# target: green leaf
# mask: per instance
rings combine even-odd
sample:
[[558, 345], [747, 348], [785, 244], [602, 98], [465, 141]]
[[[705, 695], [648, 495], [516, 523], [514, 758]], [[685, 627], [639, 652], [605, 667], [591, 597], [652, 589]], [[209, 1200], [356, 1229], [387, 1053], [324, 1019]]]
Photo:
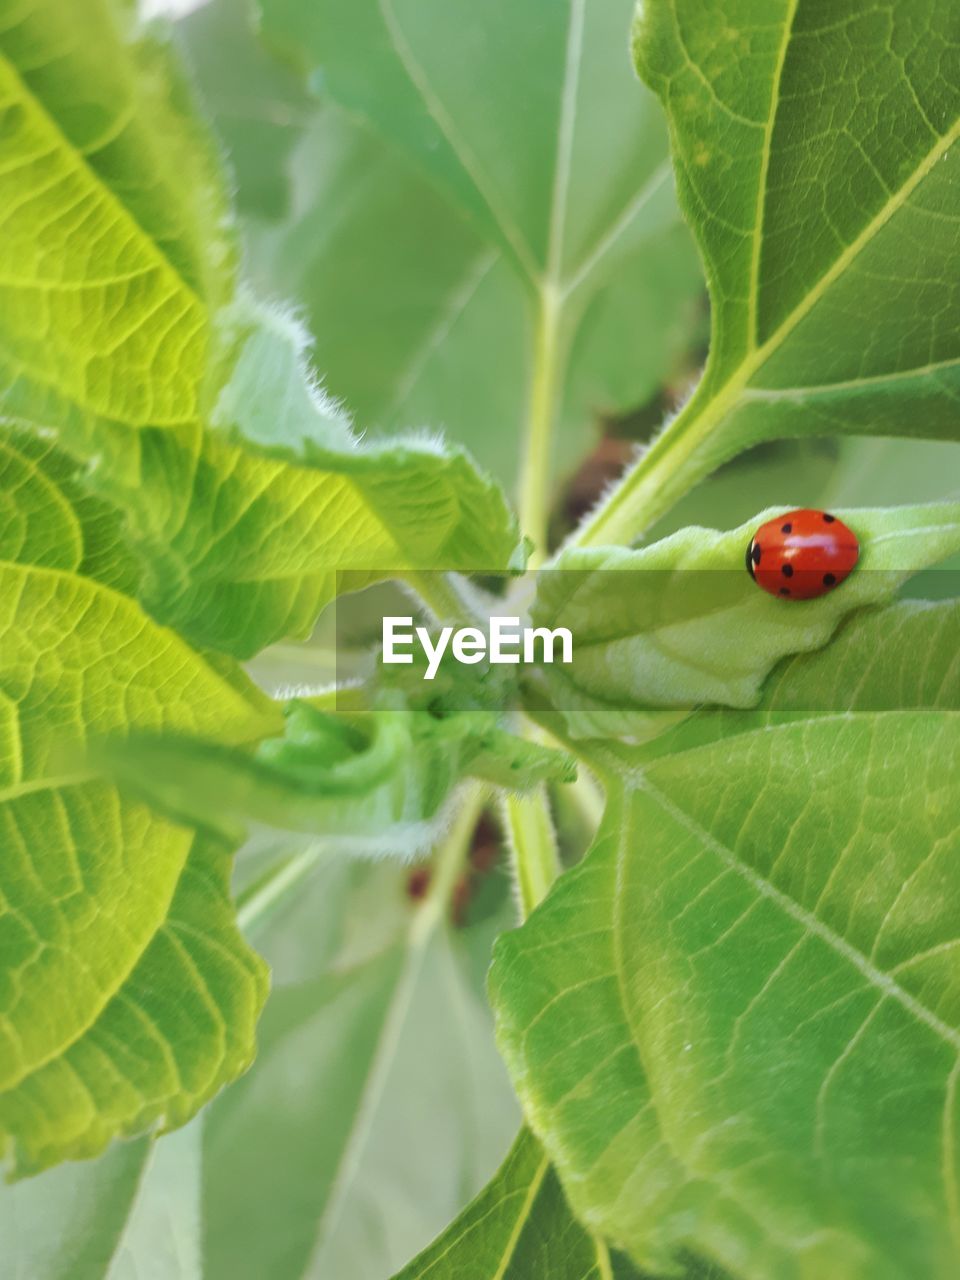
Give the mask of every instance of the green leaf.
[[279, 219], [289, 211], [288, 161], [298, 139], [315, 112], [315, 105], [295, 69], [272, 57], [252, 35], [248, 7], [229, 0], [211, 0], [185, 15], [175, 26], [175, 38], [184, 51], [225, 150], [231, 175], [235, 208], [243, 219]]
[[89, 466], [89, 480], [103, 499], [123, 511], [127, 538], [143, 560], [142, 593], [147, 609], [197, 642], [245, 656], [285, 634], [304, 636], [336, 589], [339, 570], [360, 570], [371, 580], [414, 568], [505, 569], [517, 546], [516, 528], [499, 491], [459, 452], [417, 440], [391, 450], [360, 446], [343, 416], [312, 384], [298, 327], [237, 298], [218, 171], [164, 48], [115, 29], [106, 0], [84, 0], [66, 10], [48, 0], [32, 0], [16, 23], [0, 29], [0, 97], [12, 120], [0, 181], [3, 222], [0, 238], [0, 407], [5, 416], [41, 433], [55, 427], [61, 447]]
[[[275, 237], [269, 269], [306, 301], [321, 349], [331, 349], [331, 386], [381, 428], [425, 420], [480, 438], [501, 475], [512, 475], [518, 436], [533, 440], [520, 485], [527, 496], [585, 452], [596, 416], [628, 410], [655, 392], [685, 346], [700, 276], [674, 202], [663, 128], [653, 99], [634, 81], [624, 50], [631, 0], [589, 6], [581, 0], [545, 7], [536, 0], [501, 0], [485, 5], [482, 28], [468, 0], [321, 0], [260, 0], [265, 34], [311, 68], [314, 87], [364, 124], [363, 132], [325, 113], [300, 159], [314, 177], [298, 186], [293, 224]], [[529, 534], [542, 544], [541, 511], [531, 509]], [[376, 303], [389, 281], [389, 306]], [[355, 213], [341, 217], [344, 199]], [[387, 145], [376, 151], [370, 133]]]
[[247, 1077], [210, 1107], [204, 1134], [206, 1276], [211, 1280], [297, 1280], [306, 1275], [382, 1280], [428, 1243], [484, 1184], [504, 1155], [518, 1120], [515, 1102], [496, 1049], [481, 984], [493, 933], [513, 911], [501, 880], [501, 905], [491, 919], [451, 929], [434, 902], [413, 903], [406, 892], [407, 873], [390, 863], [369, 864], [323, 854], [299, 891], [280, 900], [273, 915], [251, 924], [251, 937], [273, 965], [275, 986], [261, 1027], [259, 1057]]
[[[363, 420], [390, 434], [415, 423], [442, 424], [503, 481], [514, 481], [520, 460], [518, 444], [528, 406], [532, 328], [527, 285], [512, 261], [482, 237], [415, 168], [346, 114], [327, 107], [291, 158], [296, 174], [292, 214], [280, 224], [256, 230], [251, 239], [260, 276], [305, 305], [330, 388]], [[690, 322], [702, 283], [688, 235], [675, 214], [663, 217], [611, 275], [590, 275], [579, 287], [584, 297], [568, 300], [568, 349], [549, 462], [550, 474], [557, 478], [576, 463], [600, 428], [599, 417], [623, 413], [649, 398], [686, 352]], [[635, 112], [636, 86], [623, 74], [622, 108]], [[339, 216], [344, 202], [353, 199], [352, 217]], [[389, 281], [389, 303], [377, 300]]]
[[0, 1221], [5, 1267], [10, 1274], [30, 1280], [129, 1280], [134, 1277], [200, 1280], [202, 1273], [200, 1194], [200, 1121], [160, 1140], [117, 1144], [97, 1160], [61, 1166], [38, 1177], [0, 1189]]
[[786, 507], [770, 508], [739, 528], [725, 533], [690, 526], [647, 548], [633, 551], [621, 548], [571, 549], [559, 555], [552, 569], [541, 573], [532, 618], [537, 626], [567, 626], [575, 638], [573, 664], [544, 666], [541, 672], [553, 704], [579, 733], [638, 732], [647, 721], [654, 727], [664, 722], [653, 710], [708, 704], [749, 707], [758, 700], [763, 681], [779, 659], [825, 646], [841, 621], [856, 609], [887, 602], [909, 576], [960, 551], [960, 506], [942, 504], [840, 513], [858, 537], [862, 550], [856, 571], [838, 590], [811, 601], [783, 602], [758, 589], [743, 568], [744, 553], [755, 530]]
[[271, 965], [273, 987], [262, 1027], [262, 1048], [241, 1089], [230, 1089], [189, 1126], [154, 1143], [116, 1144], [97, 1160], [68, 1165], [0, 1190], [0, 1222], [5, 1268], [30, 1280], [127, 1280], [131, 1275], [190, 1280], [304, 1276], [311, 1248], [322, 1256], [316, 1274], [349, 1275], [352, 1280], [382, 1280], [431, 1239], [493, 1173], [519, 1123], [516, 1104], [495, 1047], [482, 984], [493, 936], [514, 914], [505, 879], [491, 877], [496, 904], [471, 903], [466, 921], [454, 929], [407, 893], [408, 871], [387, 862], [362, 862], [318, 848], [254, 850], [240, 852], [238, 869], [244, 877], [267, 861], [241, 908], [250, 939]]
[[437, 1241], [400, 1272], [395, 1280], [434, 1280], [468, 1274], [479, 1280], [522, 1280], [540, 1275], [556, 1280], [606, 1280], [610, 1276], [608, 1250], [577, 1223], [570, 1213], [555, 1174], [536, 1139], [524, 1129], [495, 1178]]
[[[563, 6], [548, 20], [534, 3], [512, 5], [500, 0], [486, 11], [483, 31], [463, 40], [469, 10], [464, 3], [416, 5], [406, 0], [355, 5], [335, 0], [308, 7], [299, 0], [263, 0], [263, 30], [315, 69], [315, 79], [335, 98], [365, 118], [428, 173], [534, 279], [548, 269], [551, 250], [566, 275], [577, 270], [636, 196], [643, 139], [661, 135], [657, 122], [642, 111], [643, 94], [633, 90], [634, 113], [614, 110], [591, 89], [623, 85], [625, 59], [611, 69], [612, 37], [626, 33], [631, 11], [620, 3], [588, 14], [584, 5]], [[560, 204], [556, 204], [558, 140], [561, 144]], [[560, 218], [562, 239], [551, 241], [551, 220]], [[628, 236], [638, 230], [630, 223], [620, 229]], [[474, 109], [482, 95], [486, 111]]]
[[409, 856], [430, 848], [448, 821], [454, 788], [467, 776], [481, 778], [512, 789], [527, 790], [545, 779], [571, 781], [576, 768], [565, 754], [515, 737], [499, 729], [492, 714], [466, 712], [441, 721], [425, 712], [380, 710], [350, 715], [329, 713], [300, 700], [287, 704], [285, 736], [266, 740], [254, 751], [234, 748], [221, 741], [172, 736], [142, 736], [113, 748], [108, 742], [104, 755], [115, 771], [173, 816], [215, 827], [232, 820], [261, 823], [287, 830], [319, 834], [354, 852]]
[[[468, 1274], [472, 1280], [527, 1280], [531, 1277], [547, 1277], [551, 1280], [647, 1280], [624, 1255], [612, 1254], [604, 1242], [589, 1233], [571, 1214], [558, 1179], [541, 1147], [528, 1129], [523, 1129], [497, 1175], [439, 1238], [396, 1276], [394, 1280], [455, 1280]], [[720, 1270], [686, 1257], [681, 1269], [671, 1273], [680, 1280], [723, 1280]]]
[[956, 402], [960, 336], [954, 315], [957, 233], [954, 196], [960, 111], [956, 57], [960, 15], [950, 0], [899, 0], [870, 11], [856, 0], [839, 0], [828, 9], [791, 0], [745, 0], [708, 11], [695, 0], [656, 0], [641, 7], [633, 43], [639, 69], [667, 110], [681, 203], [701, 246], [712, 298], [713, 330], [709, 363], [696, 394], [584, 535], [591, 543], [630, 541], [719, 463], [759, 440], [814, 434], [906, 435], [958, 440]]
[[610, 786], [608, 809], [597, 843], [582, 864], [564, 876], [522, 929], [500, 940], [491, 977], [500, 1039], [529, 1121], [557, 1168], [574, 1210], [627, 1247], [641, 1264], [667, 1266], [678, 1249], [690, 1249], [742, 1276], [951, 1277], [959, 1256], [956, 1088], [960, 1057], [954, 864], [957, 856], [960, 686], [955, 647], [960, 605], [904, 603], [851, 620], [827, 650], [792, 659], [772, 679], [757, 710], [700, 712], [644, 749], [596, 752]]
[[[7, 485], [0, 513], [0, 894], [0, 1148], [17, 1174], [98, 1152], [114, 1136], [182, 1122], [250, 1061], [254, 1023], [265, 993], [265, 972], [236, 932], [229, 901], [230, 848], [121, 796], [85, 763], [85, 747], [101, 734], [121, 737], [146, 730], [206, 734], [231, 742], [253, 741], [274, 729], [277, 713], [240, 672], [223, 660], [213, 663], [149, 619], [136, 603], [106, 583], [124, 577], [115, 521], [89, 499], [74, 507], [69, 470], [50, 449], [8, 438], [0, 450], [0, 470]], [[84, 576], [84, 568], [97, 570], [103, 580]]]
[[[254, 272], [270, 287], [303, 306], [329, 389], [379, 435], [394, 435], [422, 423], [468, 445], [479, 461], [505, 483], [515, 480], [529, 373], [530, 318], [524, 288], [509, 261], [483, 240], [434, 186], [387, 144], [334, 105], [325, 103], [291, 156], [294, 187], [290, 213], [283, 221], [248, 230]], [[564, 456], [581, 447], [589, 419], [581, 416], [564, 436]]]
[[[129, 1213], [152, 1146], [149, 1139], [115, 1145], [99, 1161], [65, 1165], [42, 1176], [0, 1188], [0, 1233], [3, 1237], [5, 1266], [16, 1276], [28, 1276], [35, 1280], [63, 1280], [104, 1275]], [[56, 1231], [50, 1231], [51, 1222], [56, 1222]]]

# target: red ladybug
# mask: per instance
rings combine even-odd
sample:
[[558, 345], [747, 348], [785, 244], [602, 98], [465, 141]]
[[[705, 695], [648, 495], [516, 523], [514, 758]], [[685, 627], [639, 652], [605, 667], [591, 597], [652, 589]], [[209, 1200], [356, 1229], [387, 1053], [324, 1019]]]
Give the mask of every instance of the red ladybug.
[[826, 512], [809, 509], [796, 509], [769, 521], [759, 528], [747, 548], [745, 566], [757, 585], [769, 593], [785, 599], [804, 600], [819, 597], [836, 588], [856, 566], [859, 556], [859, 543], [854, 533], [838, 518]]

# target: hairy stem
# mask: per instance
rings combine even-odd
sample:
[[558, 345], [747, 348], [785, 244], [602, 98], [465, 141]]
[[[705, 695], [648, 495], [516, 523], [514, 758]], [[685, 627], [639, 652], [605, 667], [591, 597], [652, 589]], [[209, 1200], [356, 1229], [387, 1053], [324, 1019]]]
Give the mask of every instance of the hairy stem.
[[503, 814], [509, 843], [522, 918], [526, 918], [545, 895], [560, 869], [556, 840], [546, 788], [542, 783], [534, 792], [525, 796], [508, 795], [503, 802]]
[[[428, 892], [411, 925], [411, 939], [419, 943], [425, 940], [440, 921], [468, 856], [470, 841], [484, 803], [485, 789], [482, 784], [471, 784], [464, 790], [459, 808], [448, 833], [436, 848]], [[330, 851], [326, 843], [318, 839], [299, 852], [278, 862], [266, 875], [237, 898], [237, 917], [239, 926], [245, 931], [255, 927], [277, 902], [288, 896], [311, 872], [322, 855]]]
[[449, 573], [426, 571], [409, 571], [403, 575], [403, 579], [416, 593], [434, 616], [438, 623], [458, 623], [473, 619], [469, 603], [464, 594], [459, 590], [456, 575]]
[[455, 885], [467, 861], [472, 837], [483, 806], [485, 791], [482, 785], [470, 784], [461, 795], [461, 803], [448, 833], [438, 845], [432, 862], [430, 884], [427, 894], [412, 923], [410, 937], [412, 947], [422, 947], [441, 921], [448, 907]]
[[572, 546], [629, 545], [638, 539], [696, 484], [717, 467], [723, 458], [707, 454], [703, 446], [728, 407], [728, 397], [721, 392], [713, 401], [696, 394], [681, 414], [626, 473], [606, 499], [576, 530], [568, 544]]

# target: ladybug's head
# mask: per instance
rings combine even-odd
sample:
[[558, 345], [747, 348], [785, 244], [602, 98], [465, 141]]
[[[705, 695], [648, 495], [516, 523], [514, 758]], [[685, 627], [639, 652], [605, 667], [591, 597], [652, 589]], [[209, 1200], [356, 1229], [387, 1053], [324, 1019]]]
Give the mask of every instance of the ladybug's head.
[[759, 555], [755, 555], [756, 543], [756, 538], [752, 538], [746, 550], [745, 562], [746, 568], [751, 577], [755, 580], [755, 565], [760, 559]]

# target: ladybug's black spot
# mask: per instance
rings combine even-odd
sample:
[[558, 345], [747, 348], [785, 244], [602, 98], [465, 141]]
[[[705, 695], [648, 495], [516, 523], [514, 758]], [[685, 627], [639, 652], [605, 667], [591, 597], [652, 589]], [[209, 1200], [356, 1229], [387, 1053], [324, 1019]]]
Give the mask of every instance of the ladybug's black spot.
[[789, 588], [785, 587], [781, 587], [779, 593], [784, 596], [790, 596], [791, 592]]
[[792, 531], [792, 527], [793, 527], [791, 522], [787, 522], [781, 526], [781, 532], [785, 534], [790, 534]]
[[823, 518], [826, 523], [832, 523], [836, 521], [836, 517], [828, 513], [824, 513]]
[[830, 573], [826, 573], [823, 577], [823, 585], [830, 587], [836, 584], [836, 578], [834, 574]]
[[752, 556], [754, 565], [759, 565], [760, 563], [762, 554], [760, 545], [754, 540], [752, 544]]
[[784, 576], [788, 578], [792, 577], [794, 572], [792, 564], [786, 563], [782, 565], [781, 571]]

